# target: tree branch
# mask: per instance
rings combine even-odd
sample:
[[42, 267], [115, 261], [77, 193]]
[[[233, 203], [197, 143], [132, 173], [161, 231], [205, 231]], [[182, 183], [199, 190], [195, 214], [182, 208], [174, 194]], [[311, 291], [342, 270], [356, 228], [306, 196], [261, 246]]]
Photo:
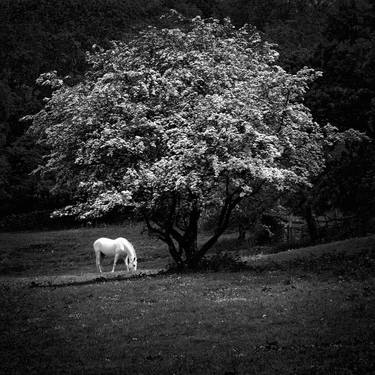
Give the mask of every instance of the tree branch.
[[167, 244], [170, 253], [176, 263], [179, 267], [183, 266], [182, 256], [181, 258], [182, 253], [181, 250], [177, 250], [172, 238], [168, 232], [164, 232], [162, 229], [156, 228], [156, 227], [152, 225], [150, 219], [148, 218], [146, 214], [143, 214], [144, 219], [146, 223], [149, 233], [154, 234], [156, 234], [158, 238]]
[[230, 197], [227, 197], [226, 201], [221, 211], [219, 220], [217, 228], [216, 228], [213, 236], [203, 244], [201, 248], [197, 253], [196, 257], [198, 261], [215, 243], [216, 243], [218, 239], [223, 233], [228, 226], [230, 217], [233, 210], [236, 206], [241, 200], [239, 196], [232, 200]]
[[170, 253], [176, 263], [179, 267], [183, 267], [182, 253], [181, 250], [177, 250], [172, 238], [168, 235], [167, 234], [165, 241], [167, 243], [169, 250]]
[[158, 237], [160, 239], [165, 242], [166, 242], [167, 238], [166, 240], [167, 235], [160, 229], [153, 226], [152, 225], [150, 220], [147, 216], [146, 214], [143, 214], [144, 219], [146, 223], [146, 225], [150, 234], [156, 234]]

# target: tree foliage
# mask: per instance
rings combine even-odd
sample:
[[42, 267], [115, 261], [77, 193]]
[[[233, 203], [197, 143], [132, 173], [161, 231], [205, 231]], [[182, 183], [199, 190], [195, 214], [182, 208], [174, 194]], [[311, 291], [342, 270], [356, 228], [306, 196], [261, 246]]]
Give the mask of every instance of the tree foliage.
[[[39, 82], [55, 86], [55, 91], [43, 110], [34, 116], [32, 130], [50, 150], [45, 163], [39, 170], [43, 173], [53, 173], [56, 180], [55, 189], [69, 190], [77, 203], [62, 210], [58, 214], [74, 214], [83, 219], [98, 217], [118, 208], [132, 206], [143, 216], [150, 231], [168, 244], [170, 252], [178, 265], [195, 266], [226, 228], [231, 214], [241, 200], [271, 191], [284, 191], [309, 184], [309, 179], [317, 174], [324, 165], [323, 148], [334, 132], [334, 128], [321, 129], [302, 102], [309, 83], [320, 74], [306, 67], [295, 74], [289, 74], [276, 63], [278, 52], [253, 29], [247, 26], [236, 30], [230, 21], [204, 20], [196, 16], [188, 27], [159, 29], [151, 26], [129, 42], [114, 42], [110, 50], [98, 49], [87, 57], [91, 68], [81, 83], [71, 86], [59, 79], [54, 72], [42, 75]], [[211, 238], [199, 248], [197, 244], [198, 225], [203, 215], [211, 211], [220, 212]]]
[[[3, 0], [0, 15], [0, 215], [59, 205], [62, 198], [49, 194], [49, 184], [42, 183], [30, 173], [36, 166], [44, 151], [29, 137], [23, 136], [30, 123], [19, 123], [19, 118], [28, 113], [36, 113], [43, 107], [43, 97], [50, 95], [50, 88], [37, 86], [34, 81], [43, 71], [56, 70], [63, 76], [70, 75], [70, 84], [78, 83], [89, 67], [84, 54], [94, 43], [108, 49], [112, 39], [128, 40], [139, 29], [151, 24], [162, 24], [157, 17], [168, 8], [173, 8], [190, 17], [197, 15], [219, 18], [230, 17], [238, 27], [246, 23], [254, 25], [264, 33], [266, 39], [278, 43], [280, 55], [279, 64], [289, 72], [296, 72], [305, 66], [310, 66], [323, 72], [323, 77], [313, 82], [306, 96], [305, 104], [311, 109], [314, 119], [321, 124], [329, 122], [341, 130], [353, 128], [365, 131], [373, 138], [374, 134], [374, 95], [375, 6], [372, 0], [164, 0], [95, 0], [91, 1], [77, 0], [60, 1], [56, 0]], [[345, 202], [361, 202], [360, 206], [354, 205], [356, 213], [369, 211], [368, 203], [358, 196], [374, 196], [373, 184], [367, 183], [374, 160], [368, 158], [374, 154], [374, 145], [369, 144], [366, 151], [361, 152], [342, 168], [334, 168], [336, 175], [331, 170], [329, 179], [322, 178], [331, 185], [323, 186], [324, 194], [337, 191], [336, 196], [347, 197], [345, 201], [331, 197], [327, 199], [345, 210], [349, 207]], [[358, 181], [364, 181], [359, 194]], [[163, 24], [168, 27], [169, 19], [164, 19]]]
[[[37, 0], [2, 0], [0, 8], [0, 129], [2, 133], [0, 143], [0, 215], [31, 210], [37, 203], [40, 207], [57, 202], [53, 198], [41, 199], [38, 190], [47, 188], [40, 185], [30, 173], [38, 165], [32, 161], [42, 157], [43, 151], [37, 147], [31, 150], [31, 140], [25, 140], [24, 134], [29, 124], [20, 122], [19, 119], [26, 114], [39, 112], [43, 105], [43, 98], [51, 93], [48, 87], [40, 88], [34, 83], [41, 73], [51, 70], [57, 70], [63, 75], [70, 75], [72, 81], [78, 81], [87, 69], [85, 53], [95, 43], [107, 47], [110, 40], [129, 37], [135, 29], [153, 21], [163, 9], [160, 1], [96, 0], [89, 1], [79, 0]], [[28, 161], [20, 167], [18, 163], [22, 159]], [[29, 158], [30, 152], [34, 155]]]

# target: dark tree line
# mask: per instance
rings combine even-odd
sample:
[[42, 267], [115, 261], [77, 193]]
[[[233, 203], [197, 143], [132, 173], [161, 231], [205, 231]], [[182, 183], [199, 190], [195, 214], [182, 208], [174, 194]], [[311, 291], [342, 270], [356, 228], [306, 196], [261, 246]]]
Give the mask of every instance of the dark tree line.
[[[160, 23], [159, 16], [171, 7], [189, 17], [197, 15], [220, 18], [230, 17], [235, 25], [252, 24], [265, 33], [266, 38], [279, 44], [280, 62], [287, 70], [294, 72], [306, 65], [323, 71], [324, 75], [313, 86], [306, 99], [306, 104], [311, 108], [315, 118], [321, 124], [328, 122], [342, 130], [353, 128], [364, 131], [373, 139], [375, 131], [375, 7], [371, 0], [192, 0], [91, 0], [2, 0], [0, 10], [0, 215], [50, 208], [65, 203], [65, 196], [55, 196], [49, 191], [48, 179], [42, 183], [30, 174], [42, 157], [43, 151], [26, 131], [30, 123], [18, 121], [23, 115], [37, 112], [43, 106], [43, 98], [50, 94], [49, 89], [36, 85], [35, 81], [40, 74], [47, 71], [56, 70], [63, 76], [69, 75], [72, 82], [79, 81], [86, 70], [85, 53], [95, 44], [108, 48], [110, 40], [128, 38], [147, 25]], [[325, 186], [309, 193], [309, 201], [315, 211], [323, 210], [333, 206], [369, 216], [374, 208], [375, 173], [374, 168], [375, 153], [372, 145], [368, 144], [347, 153], [344, 159], [334, 165], [324, 177]]]

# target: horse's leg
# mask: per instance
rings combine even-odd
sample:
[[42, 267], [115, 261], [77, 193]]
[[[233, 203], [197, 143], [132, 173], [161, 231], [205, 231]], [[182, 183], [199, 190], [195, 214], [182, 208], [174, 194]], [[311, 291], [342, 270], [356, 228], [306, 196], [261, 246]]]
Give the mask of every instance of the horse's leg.
[[100, 252], [96, 252], [96, 265], [99, 272], [102, 273], [101, 262], [101, 254]]
[[113, 272], [115, 271], [115, 267], [119, 257], [119, 253], [116, 252], [115, 254], [113, 266], [112, 271]]

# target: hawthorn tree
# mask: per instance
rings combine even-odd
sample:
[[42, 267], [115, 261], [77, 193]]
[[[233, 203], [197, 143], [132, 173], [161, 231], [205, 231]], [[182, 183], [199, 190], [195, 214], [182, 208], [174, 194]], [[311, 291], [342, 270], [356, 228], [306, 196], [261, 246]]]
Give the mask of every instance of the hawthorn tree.
[[[75, 203], [56, 213], [60, 215], [76, 215], [82, 219], [99, 217], [112, 211], [132, 207], [143, 217], [149, 231], [166, 243], [175, 262], [181, 267], [195, 267], [224, 231], [234, 210], [241, 200], [272, 192], [284, 192], [299, 186], [308, 185], [311, 177], [316, 175], [324, 166], [323, 148], [333, 130], [324, 135], [319, 125], [313, 121], [310, 111], [302, 103], [309, 83], [320, 74], [306, 67], [295, 74], [289, 74], [276, 63], [278, 55], [273, 45], [266, 43], [250, 25], [237, 29], [227, 20], [203, 19], [197, 17], [180, 27], [164, 29], [150, 27], [128, 42], [116, 41], [108, 51], [97, 48], [87, 56], [91, 68], [81, 83], [71, 86], [53, 72], [44, 74], [39, 79], [40, 84], [53, 86], [54, 93], [40, 112], [34, 115], [31, 130], [50, 151], [38, 172], [55, 178], [54, 190], [69, 192]], [[211, 237], [200, 246], [196, 243], [201, 217], [213, 212], [218, 213]]]

